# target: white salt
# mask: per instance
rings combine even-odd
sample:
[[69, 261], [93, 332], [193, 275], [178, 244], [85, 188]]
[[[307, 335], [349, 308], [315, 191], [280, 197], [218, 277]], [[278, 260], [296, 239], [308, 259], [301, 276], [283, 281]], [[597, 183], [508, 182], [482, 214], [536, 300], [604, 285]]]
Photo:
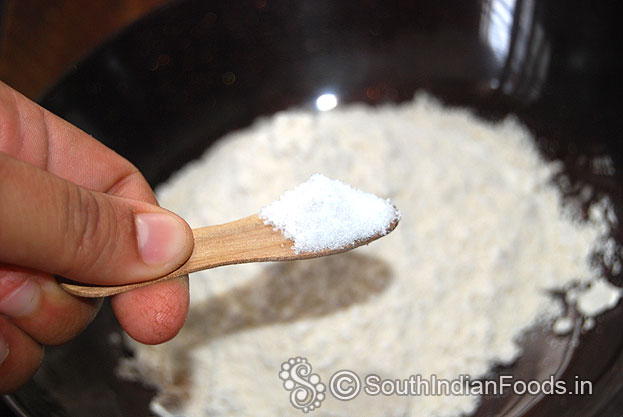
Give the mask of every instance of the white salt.
[[344, 248], [377, 235], [382, 236], [388, 232], [392, 223], [400, 219], [400, 213], [389, 199], [383, 199], [373, 194], [358, 190], [340, 181], [330, 179], [320, 174], [314, 174], [304, 183], [286, 192], [276, 201], [260, 210], [259, 217], [282, 232], [284, 236], [294, 242], [293, 249], [297, 254], [301, 252], [316, 252], [324, 250], [334, 250]]

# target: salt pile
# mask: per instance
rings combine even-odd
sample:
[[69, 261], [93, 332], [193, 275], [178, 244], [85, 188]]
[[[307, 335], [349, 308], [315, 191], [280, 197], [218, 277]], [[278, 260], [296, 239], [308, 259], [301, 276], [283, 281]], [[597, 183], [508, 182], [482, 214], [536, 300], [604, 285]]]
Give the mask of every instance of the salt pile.
[[293, 248], [297, 254], [301, 252], [317, 252], [344, 248], [377, 235], [382, 236], [386, 234], [392, 223], [400, 219], [400, 214], [389, 200], [384, 200], [372, 194], [355, 189], [337, 180], [332, 180], [320, 174], [314, 174], [309, 180], [286, 192], [277, 200], [259, 211], [258, 216], [283, 233], [286, 238], [294, 241]]

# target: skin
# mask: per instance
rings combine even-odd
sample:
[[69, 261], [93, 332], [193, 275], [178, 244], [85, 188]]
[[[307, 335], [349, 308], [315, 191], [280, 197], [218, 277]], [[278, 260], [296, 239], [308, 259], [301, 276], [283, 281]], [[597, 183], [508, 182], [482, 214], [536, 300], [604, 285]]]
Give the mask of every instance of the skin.
[[[0, 359], [0, 394], [15, 391], [32, 376], [42, 361], [45, 345], [61, 344], [75, 337], [92, 321], [101, 305], [101, 299], [83, 299], [64, 292], [52, 275], [57, 274], [76, 281], [104, 285], [136, 282], [161, 276], [173, 270], [189, 257], [193, 245], [190, 228], [182, 219], [159, 207], [152, 190], [141, 174], [131, 163], [76, 127], [50, 113], [4, 84], [0, 83], [0, 342], [8, 347], [8, 356]], [[120, 324], [131, 337], [142, 343], [155, 344], [169, 340], [178, 333], [187, 315], [189, 298], [187, 276], [179, 279], [142, 288], [112, 297], [112, 306]], [[161, 249], [171, 240], [167, 233], [151, 235], [148, 248], [143, 250], [137, 234], [137, 215], [142, 213], [160, 213], [172, 220], [178, 233], [176, 250], [163, 261]], [[27, 308], [15, 309], [15, 299], [27, 293], [37, 300]], [[24, 288], [34, 288], [29, 294]]]

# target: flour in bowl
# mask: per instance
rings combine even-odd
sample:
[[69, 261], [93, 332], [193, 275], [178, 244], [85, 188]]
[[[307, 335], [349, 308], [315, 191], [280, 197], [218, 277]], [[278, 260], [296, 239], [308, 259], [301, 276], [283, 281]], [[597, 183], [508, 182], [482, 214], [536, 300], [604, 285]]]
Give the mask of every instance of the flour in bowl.
[[[159, 414], [198, 416], [299, 416], [303, 414], [290, 403], [289, 383], [279, 377], [289, 359], [304, 358], [326, 387], [332, 374], [345, 368], [363, 376], [373, 373], [392, 380], [417, 375], [453, 380], [461, 375], [480, 378], [496, 364], [511, 364], [521, 353], [518, 341], [522, 333], [537, 323], [552, 323], [562, 315], [562, 300], [552, 298], [550, 291], [577, 288], [579, 301], [584, 288], [592, 288], [588, 301], [580, 301], [590, 316], [616, 304], [621, 290], [608, 284], [590, 258], [603, 248], [609, 229], [608, 201], [603, 201], [587, 220], [579, 220], [563, 207], [562, 192], [551, 182], [560, 165], [542, 160], [529, 133], [512, 118], [496, 124], [485, 123], [464, 110], [448, 109], [421, 95], [410, 103], [377, 107], [361, 105], [343, 106], [325, 113], [291, 110], [257, 122], [251, 128], [230, 134], [160, 187], [157, 193], [161, 204], [183, 216], [193, 227], [217, 224], [250, 215], [317, 172], [391, 199], [404, 215], [397, 230], [372, 245], [331, 257], [286, 263], [234, 265], [191, 275], [191, 307], [187, 323], [176, 338], [160, 346], [144, 346], [134, 342], [135, 358], [123, 367], [137, 369], [142, 379], [159, 387], [160, 393], [152, 405]], [[313, 416], [461, 416], [475, 411], [480, 396], [370, 396], [362, 394], [350, 401], [339, 401], [324, 390], [322, 404], [313, 411]]]

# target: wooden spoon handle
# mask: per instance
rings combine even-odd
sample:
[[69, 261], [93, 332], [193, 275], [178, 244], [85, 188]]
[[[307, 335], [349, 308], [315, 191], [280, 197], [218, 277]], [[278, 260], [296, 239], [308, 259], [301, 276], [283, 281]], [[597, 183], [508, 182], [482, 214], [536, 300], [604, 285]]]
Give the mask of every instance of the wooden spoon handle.
[[194, 249], [188, 260], [177, 269], [165, 276], [157, 279], [131, 284], [115, 286], [94, 286], [66, 283], [60, 283], [61, 287], [72, 294], [84, 297], [103, 297], [117, 294], [137, 288], [168, 280], [201, 270], [227, 265], [241, 263], [300, 259], [321, 256], [326, 253], [321, 252], [300, 254], [296, 255], [292, 248], [293, 242], [284, 238], [281, 232], [273, 230], [272, 226], [265, 225], [256, 214], [251, 216], [225, 224], [200, 228], [193, 230], [194, 242]]
[[[374, 235], [367, 239], [356, 242], [349, 246], [333, 250], [328, 250], [313, 252], [302, 252], [296, 253], [292, 248], [294, 242], [285, 238], [281, 232], [264, 223], [256, 214], [245, 218], [225, 224], [200, 228], [193, 230], [194, 240], [193, 252], [187, 261], [177, 269], [164, 277], [142, 282], [117, 286], [95, 286], [66, 283], [60, 284], [63, 289], [72, 294], [83, 297], [103, 297], [113, 295], [178, 277], [201, 270], [227, 265], [254, 262], [298, 260], [319, 257], [343, 252], [368, 243], [384, 235]], [[390, 226], [386, 233], [391, 232], [399, 222], [397, 218]]]

